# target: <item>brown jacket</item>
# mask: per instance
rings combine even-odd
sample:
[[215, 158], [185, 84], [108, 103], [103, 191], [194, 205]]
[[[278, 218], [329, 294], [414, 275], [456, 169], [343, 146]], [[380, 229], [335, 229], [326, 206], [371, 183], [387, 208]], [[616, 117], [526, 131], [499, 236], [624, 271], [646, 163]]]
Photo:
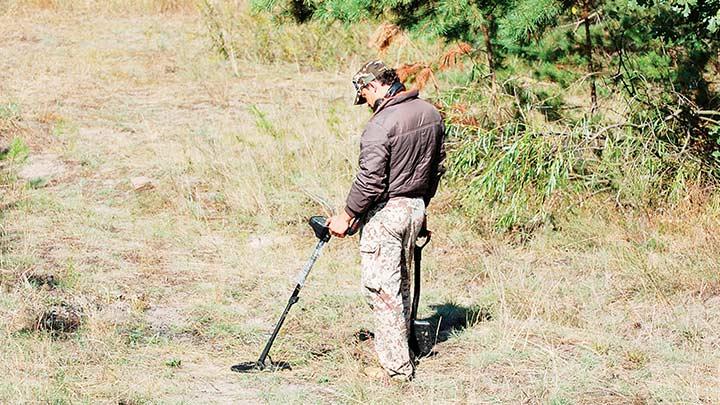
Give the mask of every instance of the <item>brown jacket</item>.
[[361, 137], [361, 148], [359, 162], [359, 171], [353, 183], [346, 201], [345, 211], [353, 217], [358, 217], [364, 214], [375, 204], [395, 197], [423, 197], [426, 207], [437, 190], [440, 177], [444, 172], [444, 123], [437, 109], [429, 103], [418, 98], [418, 91], [412, 90], [399, 93], [393, 97], [383, 101], [369, 121]]

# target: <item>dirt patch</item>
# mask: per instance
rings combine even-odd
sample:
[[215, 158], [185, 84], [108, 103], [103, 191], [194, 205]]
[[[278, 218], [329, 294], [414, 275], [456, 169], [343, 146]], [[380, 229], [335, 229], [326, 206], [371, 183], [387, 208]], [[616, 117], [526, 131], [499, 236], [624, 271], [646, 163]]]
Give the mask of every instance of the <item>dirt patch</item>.
[[148, 310], [146, 314], [146, 319], [152, 330], [164, 335], [168, 335], [174, 330], [180, 329], [187, 325], [188, 321], [183, 313], [183, 309], [175, 307], [153, 307]]
[[126, 300], [118, 299], [105, 307], [97, 313], [96, 318], [101, 322], [110, 325], [121, 325], [130, 322], [132, 317], [132, 304]]
[[273, 247], [278, 246], [289, 243], [290, 239], [288, 237], [280, 235], [257, 234], [253, 234], [248, 236], [247, 241], [247, 246], [252, 249], [259, 250]]
[[[263, 373], [246, 375], [230, 372], [230, 364], [218, 359], [216, 363], [204, 363], [182, 362], [182, 369], [178, 370], [176, 376], [187, 381], [187, 393], [176, 398], [170, 398], [170, 402], [180, 401], [191, 403], [209, 403], [214, 404], [237, 403], [264, 403], [268, 402], [268, 395], [275, 400], [269, 402], [294, 402], [306, 395], [315, 402], [327, 403], [330, 395], [317, 387], [298, 384], [292, 379], [292, 371], [279, 372], [285, 377], [281, 387], [282, 394], [272, 392], [274, 388], [268, 387], [267, 381], [262, 377], [270, 377], [275, 373]], [[287, 400], [294, 397], [295, 401]]]
[[26, 164], [22, 167], [18, 173], [18, 178], [31, 182], [36, 182], [40, 181], [47, 182], [64, 174], [67, 170], [67, 166], [59, 159], [58, 155], [52, 154], [43, 154], [39, 155], [30, 156]]
[[130, 183], [132, 187], [135, 191], [140, 191], [147, 190], [151, 189], [155, 187], [156, 180], [153, 179], [146, 176], [138, 176], [130, 179]]
[[188, 363], [183, 365], [183, 369], [178, 372], [179, 376], [191, 382], [187, 385], [192, 387], [187, 393], [175, 399], [190, 403], [215, 403], [219, 404], [232, 403], [262, 403], [262, 388], [254, 388], [239, 380], [236, 374], [231, 373], [229, 365], [200, 363]]

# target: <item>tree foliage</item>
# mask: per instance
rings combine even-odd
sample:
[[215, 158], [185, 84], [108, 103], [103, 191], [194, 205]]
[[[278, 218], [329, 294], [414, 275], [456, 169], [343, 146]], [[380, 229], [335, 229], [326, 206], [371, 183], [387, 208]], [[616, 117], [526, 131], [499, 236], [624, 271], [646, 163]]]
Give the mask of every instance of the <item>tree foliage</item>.
[[[667, 80], [676, 90], [696, 93], [692, 100], [707, 108], [711, 100], [702, 76], [710, 63], [717, 71], [720, 30], [720, 0], [509, 0], [503, 1], [473, 0], [436, 0], [428, 1], [406, 0], [255, 0], [256, 8], [293, 18], [299, 22], [315, 19], [351, 23], [370, 21], [390, 22], [416, 35], [439, 38], [448, 42], [463, 41], [486, 53], [496, 65], [489, 69], [502, 68], [501, 59], [509, 55], [538, 59], [543, 62], [562, 63], [561, 57], [583, 56], [586, 64], [595, 59], [600, 63], [589, 72], [593, 76], [605, 75], [617, 79], [608, 68], [625, 69], [628, 56], [644, 65], [634, 67], [634, 71], [653, 81]], [[536, 47], [549, 37], [554, 39], [555, 53], [538, 53]], [[657, 74], [665, 61], [676, 71]], [[588, 28], [583, 33], [582, 24]]]
[[[720, 15], [720, 0], [372, 0], [255, 0], [254, 7], [297, 22], [316, 20], [349, 23], [388, 22], [416, 37], [443, 41], [451, 49], [444, 59], [457, 66], [457, 57], [469, 57], [473, 60], [471, 78], [461, 88], [443, 92], [441, 99], [451, 122], [451, 134], [458, 138], [451, 159], [451, 176], [465, 185], [461, 205], [490, 207], [501, 227], [509, 230], [519, 222], [531, 222], [547, 213], [548, 205], [557, 205], [556, 191], [572, 189], [593, 193], [606, 189], [615, 192], [618, 204], [650, 206], [663, 199], [676, 200], [687, 193], [689, 181], [720, 181]], [[576, 95], [578, 88], [588, 89], [584, 102], [568, 101], [568, 94]], [[482, 79], [490, 77], [493, 97], [483, 96]], [[542, 114], [547, 125], [538, 127], [533, 121], [533, 111]], [[474, 74], [478, 66], [484, 66], [485, 75]], [[485, 117], [477, 116], [478, 109], [485, 110]], [[441, 68], [449, 64], [443, 62], [434, 65]]]

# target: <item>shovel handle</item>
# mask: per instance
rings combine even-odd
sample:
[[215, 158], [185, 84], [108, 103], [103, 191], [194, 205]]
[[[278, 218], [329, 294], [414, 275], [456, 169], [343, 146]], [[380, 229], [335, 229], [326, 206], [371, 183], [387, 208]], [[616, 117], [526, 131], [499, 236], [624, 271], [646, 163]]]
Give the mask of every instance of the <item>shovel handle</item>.
[[[415, 246], [420, 249], [422, 249], [430, 242], [432, 234], [432, 232], [424, 228], [425, 229], [422, 229], [418, 235], [418, 239], [416, 241]], [[419, 239], [420, 239], [422, 238], [425, 240], [420, 243], [418, 243]]]
[[350, 223], [345, 233], [345, 236], [351, 236], [355, 235], [358, 231], [360, 227], [360, 220], [357, 218], [353, 218]]

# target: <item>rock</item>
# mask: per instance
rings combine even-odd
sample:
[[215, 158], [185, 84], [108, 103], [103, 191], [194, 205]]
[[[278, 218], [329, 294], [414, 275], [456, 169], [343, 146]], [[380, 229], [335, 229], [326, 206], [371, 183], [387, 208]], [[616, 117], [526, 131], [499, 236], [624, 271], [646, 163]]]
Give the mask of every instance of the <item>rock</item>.
[[26, 276], [28, 282], [35, 287], [40, 288], [55, 289], [59, 284], [59, 280], [52, 274], [34, 273]]
[[42, 155], [30, 156], [26, 164], [18, 173], [18, 177], [24, 180], [32, 182], [44, 181], [45, 182], [64, 173], [66, 171], [66, 167], [63, 162], [60, 161], [58, 156], [53, 154], [44, 154]]
[[38, 330], [43, 330], [51, 332], [55, 335], [74, 332], [78, 330], [81, 324], [82, 316], [82, 311], [78, 308], [65, 304], [49, 307], [39, 318], [37, 322], [37, 326]]
[[140, 191], [154, 188], [154, 180], [148, 177], [144, 176], [139, 176], [130, 179], [131, 185], [135, 191]]

